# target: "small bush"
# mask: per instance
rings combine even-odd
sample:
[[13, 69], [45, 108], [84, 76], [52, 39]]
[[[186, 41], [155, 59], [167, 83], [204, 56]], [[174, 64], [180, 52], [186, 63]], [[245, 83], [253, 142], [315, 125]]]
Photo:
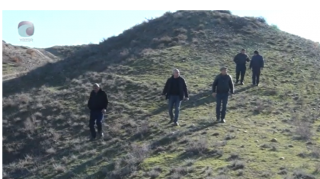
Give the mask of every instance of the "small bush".
[[147, 171], [147, 176], [151, 178], [152, 179], [157, 178], [160, 174], [160, 172], [159, 171], [152, 169], [154, 170], [152, 170], [148, 172]]
[[271, 28], [275, 30], [280, 30], [277, 25], [273, 25], [275, 24], [271, 25]]
[[320, 163], [317, 163], [315, 166], [314, 174], [320, 174]]
[[53, 164], [53, 167], [54, 171], [58, 172], [59, 173], [65, 173], [66, 171], [66, 167], [60, 164]]
[[294, 177], [294, 179], [316, 179], [316, 177], [312, 175], [308, 174], [303, 171], [297, 170], [299, 171], [294, 171], [293, 175]]
[[310, 131], [311, 127], [309, 123], [305, 121], [301, 121], [297, 119], [297, 120], [294, 121], [294, 124], [296, 128], [295, 131], [296, 133], [299, 137], [299, 139], [304, 140], [310, 140], [312, 138], [313, 134], [311, 130]]
[[316, 158], [319, 159], [320, 157], [320, 148], [318, 147], [313, 147], [311, 151], [310, 155], [312, 158]]
[[230, 14], [232, 14], [230, 10], [216, 10], [216, 12], [228, 14], [232, 15]]
[[209, 150], [208, 148], [208, 144], [206, 139], [201, 138], [201, 139], [197, 141], [193, 141], [189, 144], [187, 149], [186, 150], [187, 153], [191, 153], [195, 155], [200, 154], [202, 154], [208, 151]]
[[266, 21], [264, 17], [257, 17], [256, 20], [262, 23], [266, 24]]
[[236, 160], [238, 161], [234, 161], [229, 167], [234, 170], [243, 169], [245, 168], [245, 163], [242, 161]]

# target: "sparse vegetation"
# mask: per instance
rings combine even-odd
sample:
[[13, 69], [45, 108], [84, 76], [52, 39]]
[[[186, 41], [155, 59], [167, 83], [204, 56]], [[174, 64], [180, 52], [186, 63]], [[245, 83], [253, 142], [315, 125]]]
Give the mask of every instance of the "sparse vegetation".
[[[228, 11], [178, 11], [137, 25], [117, 36], [103, 40], [100, 44], [71, 47], [54, 47], [42, 50], [50, 52], [57, 61], [37, 66], [33, 63], [27, 74], [3, 81], [3, 175], [7, 178], [42, 179], [115, 178], [279, 178], [320, 178], [319, 165], [320, 98], [320, 79], [319, 70], [320, 48], [318, 44], [306, 39], [277, 30], [270, 26], [262, 19], [234, 16]], [[228, 66], [230, 74], [234, 77], [234, 65], [232, 58], [242, 48], [246, 48], [250, 57], [256, 48], [265, 57], [266, 65], [261, 77], [261, 85], [257, 87], [250, 87], [250, 70], [246, 75], [245, 86], [235, 86], [236, 92], [229, 100], [225, 125], [213, 122], [215, 102], [210, 93], [212, 80], [222, 66]], [[190, 100], [181, 102], [180, 127], [168, 125], [167, 103], [159, 97], [166, 79], [170, 76], [173, 67], [179, 68], [186, 79], [190, 94]], [[103, 126], [106, 138], [89, 142], [88, 111], [86, 106], [91, 85], [96, 82], [101, 83], [102, 87], [108, 94], [110, 102]], [[21, 69], [12, 60], [5, 63], [8, 74]], [[24, 50], [31, 60], [33, 52], [26, 48], [10, 46], [12, 54], [17, 50]], [[29, 61], [22, 56], [20, 61]]]

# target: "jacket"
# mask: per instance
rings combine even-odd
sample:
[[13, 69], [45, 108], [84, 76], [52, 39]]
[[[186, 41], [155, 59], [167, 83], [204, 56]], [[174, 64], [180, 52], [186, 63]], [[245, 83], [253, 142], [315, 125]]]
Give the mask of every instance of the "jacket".
[[107, 108], [109, 101], [108, 103], [108, 98], [106, 92], [100, 89], [96, 94], [94, 90], [93, 89], [91, 93], [90, 92], [90, 96], [88, 102], [88, 108], [92, 111], [100, 111]]
[[[188, 92], [186, 83], [184, 79], [180, 76], [178, 77], [179, 81], [179, 94], [180, 100], [183, 100], [184, 97], [188, 98]], [[173, 78], [174, 78], [173, 75], [169, 78], [168, 78], [162, 93], [162, 95], [166, 95], [166, 99], [168, 99], [170, 94], [171, 86]]]
[[249, 68], [255, 71], [260, 71], [260, 69], [264, 67], [264, 60], [262, 56], [260, 55], [254, 55], [251, 60], [250, 65], [250, 67]]
[[233, 81], [231, 76], [227, 74], [228, 75], [224, 75], [221, 74], [217, 75], [213, 83], [212, 88], [212, 92], [215, 93], [229, 93], [229, 92], [233, 94], [234, 92], [234, 86]]
[[237, 66], [246, 66], [246, 62], [249, 62], [250, 61], [249, 57], [245, 54], [240, 53], [238, 54], [234, 57], [234, 62], [235, 62]]

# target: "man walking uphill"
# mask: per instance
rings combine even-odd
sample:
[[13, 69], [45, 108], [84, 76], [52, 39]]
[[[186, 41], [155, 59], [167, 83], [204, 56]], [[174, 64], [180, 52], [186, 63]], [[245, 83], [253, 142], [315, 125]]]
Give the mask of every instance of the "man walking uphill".
[[[227, 72], [227, 68], [225, 67], [224, 67], [220, 69], [221, 73], [218, 75], [216, 77], [213, 83], [212, 87], [213, 97], [217, 98], [216, 99], [216, 118], [218, 122], [225, 123], [225, 119], [227, 107], [229, 93], [233, 94], [234, 92], [234, 86], [231, 75], [230, 76]], [[220, 113], [221, 106], [221, 102], [222, 104], [222, 109]]]
[[244, 53], [246, 52], [245, 49], [242, 49], [241, 52], [234, 57], [234, 61], [236, 64], [236, 83], [237, 85], [239, 81], [239, 77], [241, 74], [241, 80], [240, 78], [241, 85], [245, 84], [243, 83], [245, 75], [246, 69], [246, 62], [249, 62], [250, 61], [249, 57]]
[[251, 61], [250, 64], [250, 69], [252, 69], [252, 84], [253, 86], [257, 86], [259, 85], [261, 70], [263, 69], [264, 65], [264, 60], [262, 56], [261, 55], [260, 56], [258, 51], [254, 51], [254, 56], [253, 56]]
[[[187, 86], [185, 80], [180, 76], [180, 72], [177, 68], [173, 70], [173, 75], [168, 79], [163, 90], [162, 96], [163, 95], [165, 95], [168, 100], [169, 109], [170, 123], [174, 122], [175, 126], [179, 126], [178, 120], [179, 118], [180, 109], [181, 101], [184, 99], [189, 100]], [[173, 117], [173, 106], [175, 109], [175, 114]]]
[[93, 90], [91, 92], [90, 97], [88, 101], [88, 107], [90, 110], [90, 120], [89, 124], [91, 135], [91, 140], [94, 140], [96, 137], [95, 123], [97, 124], [98, 132], [98, 137], [103, 137], [102, 126], [102, 121], [108, 105], [108, 100], [106, 92], [101, 89], [99, 84], [95, 83], [93, 86]]

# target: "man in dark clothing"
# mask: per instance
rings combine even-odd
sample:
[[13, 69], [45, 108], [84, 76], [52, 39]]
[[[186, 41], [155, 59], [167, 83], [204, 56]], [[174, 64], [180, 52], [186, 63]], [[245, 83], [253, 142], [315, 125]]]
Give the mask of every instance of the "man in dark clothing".
[[236, 64], [236, 83], [237, 85], [239, 81], [239, 77], [241, 74], [241, 80], [240, 78], [241, 85], [245, 84], [243, 83], [246, 70], [246, 62], [249, 62], [250, 60], [248, 56], [247, 56], [245, 52], [246, 52], [245, 49], [242, 49], [241, 52], [234, 57], [234, 61]]
[[250, 65], [250, 69], [252, 69], [252, 84], [253, 86], [257, 86], [259, 85], [259, 81], [262, 68], [263, 70], [264, 64], [264, 60], [262, 56], [261, 55], [260, 56], [258, 51], [254, 51], [254, 55], [251, 60]]
[[93, 86], [93, 89], [90, 95], [90, 97], [88, 101], [88, 107], [90, 110], [90, 120], [89, 124], [91, 135], [91, 140], [94, 140], [96, 137], [95, 123], [97, 124], [98, 132], [98, 136], [102, 138], [104, 134], [103, 135], [102, 128], [102, 121], [104, 117], [104, 112], [105, 114], [108, 104], [108, 98], [106, 92], [101, 89], [99, 84], [95, 83]]
[[[222, 74], [217, 75], [213, 83], [212, 87], [213, 97], [217, 98], [216, 99], [217, 104], [216, 107], [216, 118], [218, 122], [225, 123], [225, 118], [227, 107], [229, 93], [233, 94], [234, 92], [234, 86], [231, 75], [230, 76], [227, 72], [227, 68], [225, 67], [224, 67], [220, 69], [221, 73]], [[221, 102], [222, 104], [222, 110], [220, 113], [221, 106]]]
[[[170, 100], [168, 102], [169, 108], [169, 112], [170, 120], [169, 124], [173, 122], [177, 126], [179, 126], [178, 120], [179, 118], [179, 113], [181, 102], [184, 99], [189, 100], [187, 86], [185, 80], [180, 76], [180, 72], [178, 69], [174, 69], [172, 77], [170, 77], [167, 81], [163, 90], [162, 96], [163, 95], [167, 97], [165, 98]], [[173, 117], [173, 107], [175, 107], [175, 114]]]

